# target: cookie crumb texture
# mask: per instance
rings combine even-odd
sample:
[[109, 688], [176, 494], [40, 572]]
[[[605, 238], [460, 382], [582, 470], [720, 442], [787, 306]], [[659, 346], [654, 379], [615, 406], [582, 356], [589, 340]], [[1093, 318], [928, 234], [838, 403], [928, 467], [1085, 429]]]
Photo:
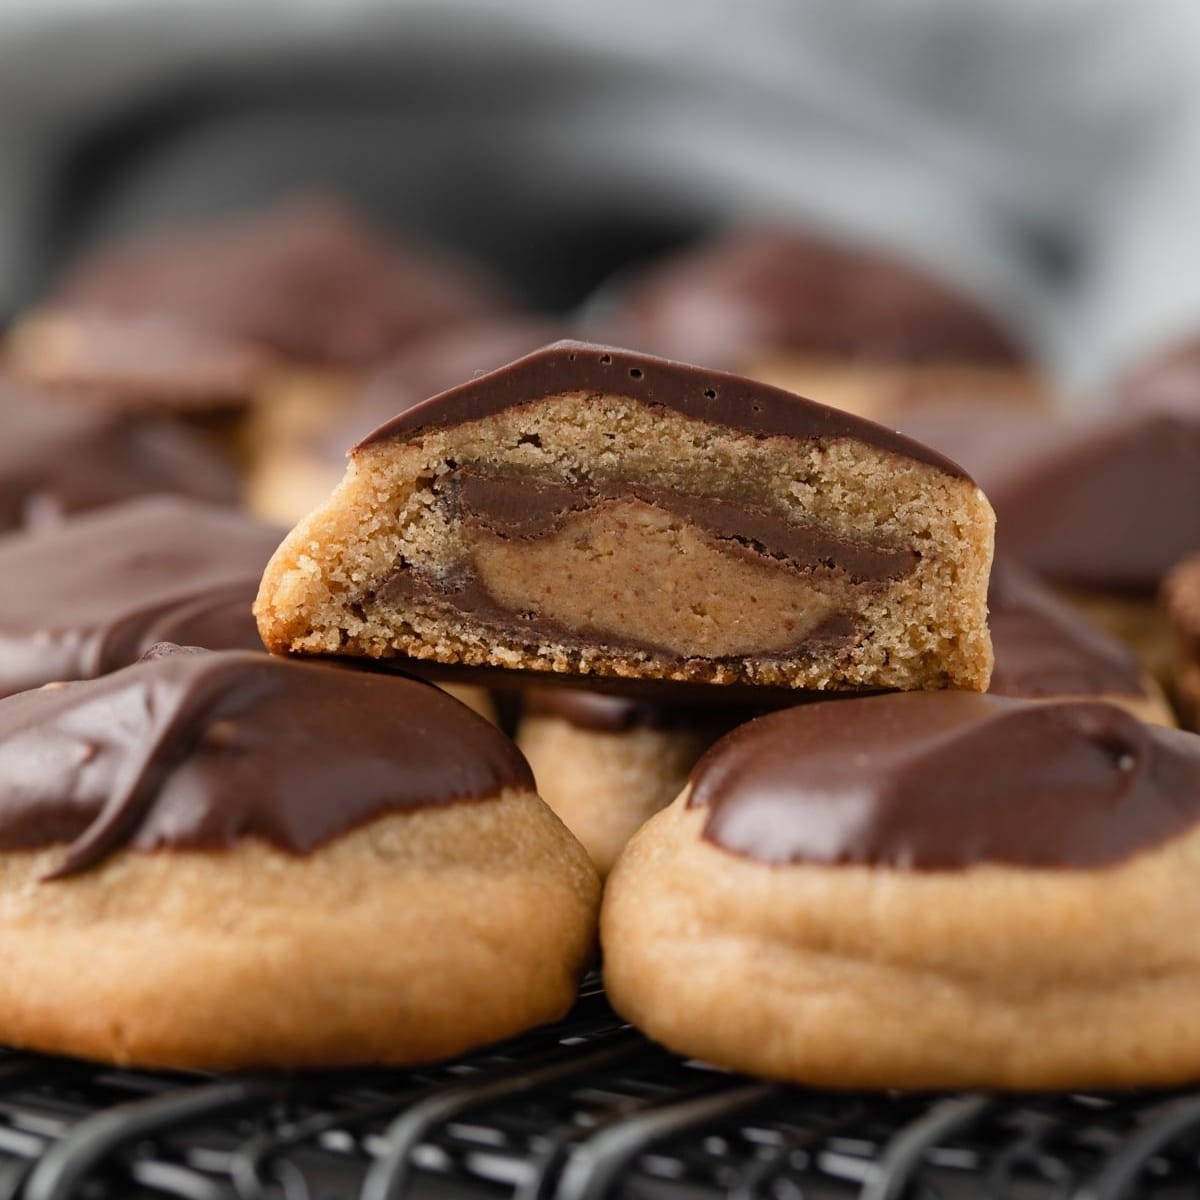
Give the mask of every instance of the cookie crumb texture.
[[95, 869], [63, 881], [38, 882], [61, 862], [63, 846], [0, 853], [0, 1027], [10, 1045], [131, 1065], [216, 1070], [429, 1062], [562, 1018], [575, 1000], [578, 981], [593, 952], [600, 884], [585, 854], [541, 800], [528, 791], [506, 790], [499, 797], [387, 815], [301, 857], [249, 838], [226, 850], [121, 851]]
[[914, 871], [849, 864], [772, 866], [722, 850], [701, 836], [706, 812], [686, 807], [686, 795], [643, 827], [622, 855], [606, 885], [601, 925], [607, 993], [619, 1014], [677, 1053], [774, 1079], [833, 1088], [993, 1088], [1022, 1090], [1167, 1085], [1194, 1081], [1200, 1071], [1200, 1032], [1192, 1016], [1200, 968], [1195, 940], [1183, 933], [1199, 915], [1190, 884], [1200, 864], [1200, 834], [1194, 830], [1115, 866], [1096, 869], [1030, 869], [985, 862], [964, 870]]
[[358, 449], [331, 500], [293, 531], [267, 569], [256, 610], [265, 643], [274, 651], [420, 659], [550, 672], [829, 689], [869, 687], [986, 689], [991, 668], [985, 597], [994, 526], [989, 505], [972, 481], [850, 438], [808, 439], [752, 435], [619, 394], [557, 394], [455, 425], [372, 441]]

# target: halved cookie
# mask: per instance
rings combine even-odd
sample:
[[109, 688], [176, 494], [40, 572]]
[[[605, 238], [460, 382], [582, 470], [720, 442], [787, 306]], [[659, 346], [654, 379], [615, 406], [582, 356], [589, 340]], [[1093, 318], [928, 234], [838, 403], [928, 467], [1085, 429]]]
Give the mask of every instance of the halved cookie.
[[293, 530], [269, 565], [256, 606], [263, 641], [276, 652], [391, 657], [547, 672], [812, 688], [986, 688], [993, 658], [985, 624], [994, 517], [982, 492], [955, 464], [917, 443], [868, 422], [742, 378], [605, 347], [561, 341], [415, 407], [378, 430], [354, 450], [345, 479], [327, 503]]

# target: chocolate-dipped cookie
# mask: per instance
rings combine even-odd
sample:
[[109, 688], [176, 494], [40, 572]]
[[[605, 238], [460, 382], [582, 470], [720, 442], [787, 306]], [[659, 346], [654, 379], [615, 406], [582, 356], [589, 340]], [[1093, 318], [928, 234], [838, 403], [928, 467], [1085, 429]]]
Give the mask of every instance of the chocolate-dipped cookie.
[[626, 281], [594, 319], [601, 339], [674, 358], [737, 372], [878, 420], [913, 403], [993, 401], [1020, 406], [1045, 403], [1046, 391], [1025, 361], [1015, 341], [984, 308], [946, 283], [889, 254], [795, 229], [743, 226], [651, 266]]
[[226, 413], [218, 428], [241, 460], [254, 464], [258, 445], [301, 441], [333, 420], [363, 372], [414, 337], [505, 305], [501, 289], [474, 267], [390, 237], [342, 202], [312, 197], [289, 200], [265, 211], [217, 223], [142, 235], [100, 249], [71, 269], [44, 303], [17, 323], [8, 340], [8, 359], [20, 373], [49, 385], [67, 386], [115, 410], [165, 409], [194, 418]]
[[1168, 629], [1155, 600], [1162, 580], [1173, 565], [1200, 548], [1200, 408], [1163, 405], [1088, 420], [1053, 422], [967, 414], [906, 418], [903, 428], [964, 464], [978, 480], [997, 511], [998, 548], [1044, 577], [1101, 625], [1132, 646], [1159, 679], [1169, 678], [1171, 653]]
[[1179, 564], [1168, 576], [1163, 589], [1163, 602], [1173, 637], [1173, 691], [1185, 723], [1189, 728], [1200, 730], [1200, 555], [1196, 555]]
[[1200, 1035], [1192, 1018], [1200, 956], [1189, 931], [1200, 915], [1194, 881], [1200, 865], [1200, 736], [1143, 724], [1116, 706], [1090, 702], [1043, 703], [957, 692], [894, 695], [808, 705], [765, 716], [731, 733], [702, 758], [680, 798], [635, 835], [608, 879], [601, 924], [607, 990], [617, 1010], [670, 1049], [730, 1068], [818, 1086], [910, 1088], [1064, 1088], [1178, 1083], [1200, 1078]]
[[583, 851], [535, 794], [528, 766], [508, 739], [455, 701], [421, 682], [237, 652], [162, 654], [103, 678], [26, 692], [0, 701], [0, 1026], [7, 1044], [128, 1064], [214, 1069], [430, 1061], [556, 1018], [568, 1009], [593, 943], [599, 883]]
[[93, 411], [62, 401], [42, 389], [0, 376], [0, 532], [55, 524], [67, 516], [153, 492], [173, 493], [219, 504], [235, 504], [240, 486], [235, 473], [191, 432], [172, 423]]
[[54, 681], [93, 678], [132, 664], [157, 641], [172, 641], [214, 650], [262, 649], [251, 609], [262, 571], [281, 538], [281, 532], [239, 512], [167, 495], [133, 500], [63, 522], [49, 531], [0, 537], [0, 576], [20, 583], [0, 593], [0, 697]]
[[562, 341], [412, 408], [356, 447], [339, 490], [287, 537], [265, 574], [256, 609], [264, 641], [272, 651], [418, 659], [550, 673], [829, 689], [861, 687], [986, 687], [992, 659], [986, 627], [986, 581], [991, 558], [992, 512], [978, 488], [953, 462], [882, 427], [751, 381], [615, 349]]

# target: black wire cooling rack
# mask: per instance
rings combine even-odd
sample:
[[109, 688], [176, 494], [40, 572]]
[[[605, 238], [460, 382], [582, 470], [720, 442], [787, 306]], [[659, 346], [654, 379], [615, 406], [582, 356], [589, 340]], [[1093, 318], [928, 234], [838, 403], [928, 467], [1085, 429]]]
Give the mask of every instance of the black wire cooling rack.
[[1081, 1200], [1200, 1197], [1200, 1093], [1164, 1092], [1111, 1095], [1008, 1096], [823, 1093], [762, 1083], [669, 1055], [631, 1031], [609, 1010], [598, 982], [587, 983], [570, 1018], [553, 1027], [452, 1064], [416, 1071], [371, 1071], [221, 1078], [123, 1070], [0, 1050], [0, 1200], [163, 1200], [396, 1200], [400, 1197], [535, 1200], [709, 1200], [720, 1195], [738, 1200], [955, 1200], [980, 1197]]

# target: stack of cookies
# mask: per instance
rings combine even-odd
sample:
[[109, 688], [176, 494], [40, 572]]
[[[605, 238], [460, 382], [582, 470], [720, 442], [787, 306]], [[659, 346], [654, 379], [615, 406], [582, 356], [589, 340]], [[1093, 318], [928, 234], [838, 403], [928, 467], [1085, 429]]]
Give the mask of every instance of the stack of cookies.
[[[227, 311], [205, 269], [173, 275], [135, 245], [107, 276], [99, 263], [17, 327], [9, 387], [31, 450], [0, 464], [0, 564], [20, 585], [0, 598], [0, 1043], [129, 1063], [213, 1069], [432, 1061], [559, 1017], [600, 946], [608, 993], [620, 1013], [671, 1050], [772, 1078], [829, 1086], [1050, 1088], [1176, 1082], [1200, 1078], [1200, 1036], [1190, 1030], [1189, 880], [1200, 852], [1200, 736], [1174, 727], [1200, 710], [1200, 550], [1191, 431], [1200, 408], [1128, 400], [1110, 423], [1059, 424], [1034, 373], [980, 309], [903, 265], [778, 230], [735, 235], [610, 293], [605, 318], [639, 346], [687, 321], [667, 301], [688, 294], [706, 320], [732, 297], [756, 318], [725, 326], [720, 353], [747, 373], [588, 342], [558, 339], [562, 322], [519, 313], [448, 267], [413, 284], [431, 323], [400, 346], [399, 266], [345, 218], [301, 209], [259, 231], [197, 235], [193, 256], [233, 246], [257, 265]], [[271, 387], [246, 400], [241, 467], [261, 483], [263, 462], [331, 488], [289, 532], [262, 517], [273, 507], [292, 525], [302, 488], [253, 515], [231, 504], [237, 479], [201, 426], [124, 402], [62, 368], [100, 309], [115, 329], [151, 320], [225, 339], [270, 363]], [[325, 279], [289, 317], [276, 323], [279, 279]], [[846, 380], [823, 406], [768, 381]], [[188, 467], [164, 474], [151, 439], [171, 436]], [[341, 482], [331, 480], [329, 443], [353, 441]], [[299, 417], [296, 396], [320, 394], [320, 420]], [[368, 285], [312, 263], [356, 263]], [[318, 354], [318, 333], [340, 330], [337, 354]], [[345, 295], [355, 317], [320, 320]], [[885, 410], [904, 434], [861, 415]]]

